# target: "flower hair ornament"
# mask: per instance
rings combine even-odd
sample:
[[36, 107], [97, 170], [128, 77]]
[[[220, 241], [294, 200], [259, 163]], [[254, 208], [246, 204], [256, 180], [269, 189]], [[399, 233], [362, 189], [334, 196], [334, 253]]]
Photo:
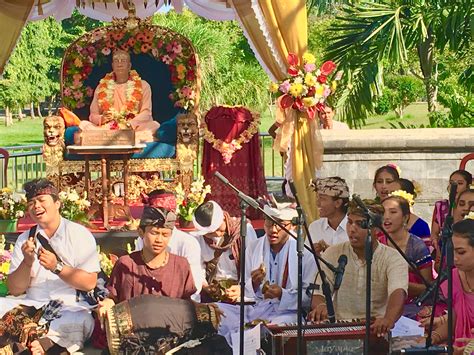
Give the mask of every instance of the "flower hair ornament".
[[402, 172], [400, 167], [394, 163], [390, 163], [385, 166], [387, 166], [392, 168], [396, 170], [400, 178], [401, 176], [401, 174]]
[[390, 196], [398, 196], [404, 198], [407, 202], [408, 200], [409, 205], [412, 206], [414, 205], [414, 196], [411, 194], [405, 191], [401, 190], [397, 190], [391, 193], [390, 192]]
[[465, 219], [469, 219], [474, 220], [474, 211], [470, 211], [464, 218]]

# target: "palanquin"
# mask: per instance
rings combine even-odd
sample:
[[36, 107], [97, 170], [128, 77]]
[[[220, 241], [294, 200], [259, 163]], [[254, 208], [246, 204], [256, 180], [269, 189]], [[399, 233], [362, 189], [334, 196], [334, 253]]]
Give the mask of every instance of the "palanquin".
[[[95, 29], [83, 35], [70, 45], [65, 52], [61, 67], [61, 83], [62, 105], [83, 120], [87, 120], [89, 116], [89, 108], [94, 91], [102, 77], [111, 71], [111, 59], [113, 50], [119, 48], [126, 50], [131, 54], [132, 68], [145, 80], [150, 84], [152, 91], [152, 111], [154, 120], [161, 122], [156, 135], [159, 141], [147, 143], [142, 152], [134, 154], [129, 164], [129, 185], [128, 194], [129, 200], [137, 199], [142, 192], [148, 192], [157, 188], [172, 188], [180, 181], [187, 190], [193, 178], [193, 168], [198, 148], [198, 129], [197, 114], [200, 86], [198, 59], [194, 47], [187, 38], [166, 28], [152, 24], [150, 20], [140, 20], [132, 15], [128, 19], [114, 21], [111, 25]], [[78, 131], [78, 126], [67, 127], [64, 131], [64, 126], [54, 116], [46, 119], [44, 131], [45, 141], [43, 154], [47, 169], [47, 175], [63, 190], [70, 186], [80, 192], [84, 190], [84, 162], [82, 157], [67, 152], [66, 146], [74, 144], [74, 133]], [[124, 169], [122, 160], [113, 160], [108, 162], [111, 173], [110, 186], [121, 181]], [[99, 178], [91, 181], [91, 198], [100, 201], [102, 193]], [[100, 171], [100, 161], [92, 158], [89, 169], [92, 173]]]

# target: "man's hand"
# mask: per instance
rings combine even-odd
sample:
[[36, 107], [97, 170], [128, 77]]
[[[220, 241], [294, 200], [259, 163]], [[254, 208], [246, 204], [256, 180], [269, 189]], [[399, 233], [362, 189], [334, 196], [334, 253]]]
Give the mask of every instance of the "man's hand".
[[225, 290], [226, 297], [233, 302], [237, 302], [240, 297], [240, 286], [238, 285], [234, 285], [232, 286], [231, 286]]
[[266, 275], [265, 268], [263, 264], [257, 269], [252, 271], [251, 273], [252, 283], [254, 290], [257, 289], [264, 279]]
[[113, 115], [110, 111], [106, 111], [108, 112], [103, 113], [100, 121], [101, 125], [103, 125], [113, 120], [114, 119]]
[[103, 300], [98, 302], [97, 315], [98, 313], [100, 323], [103, 330], [105, 330], [105, 321], [107, 313], [108, 310], [112, 308], [115, 304], [115, 302], [110, 298], [106, 298]]
[[24, 257], [24, 261], [27, 265], [31, 267], [32, 266], [35, 259], [35, 247], [34, 239], [32, 238], [28, 238], [28, 240], [22, 245], [21, 249]]
[[39, 252], [39, 256], [38, 256], [40, 264], [41, 265], [46, 269], [50, 271], [52, 271], [56, 268], [57, 264], [57, 260], [56, 255], [43, 248], [40, 248]]
[[385, 318], [377, 318], [374, 323], [370, 326], [372, 332], [376, 334], [378, 337], [382, 337], [386, 335], [393, 327], [394, 326], [394, 322], [393, 321], [389, 319], [384, 317]]
[[315, 307], [315, 308], [311, 310], [307, 317], [308, 321], [312, 321], [318, 323], [319, 323], [327, 319], [328, 317], [327, 305], [324, 303], [320, 303], [320, 304]]
[[[464, 343], [467, 345], [459, 347], [455, 346], [454, 347], [454, 355], [463, 355], [466, 347], [471, 341], [474, 341], [474, 339], [472, 338], [456, 338], [455, 341], [459, 343]], [[474, 336], [474, 328], [471, 329], [471, 334], [473, 334]]]
[[323, 252], [330, 246], [323, 240], [321, 240], [313, 244], [315, 250], [318, 254]]
[[282, 289], [279, 285], [275, 284], [270, 284], [272, 285], [269, 285], [266, 291], [263, 296], [264, 296], [264, 299], [273, 299], [278, 298], [276, 299], [281, 299], [282, 293]]

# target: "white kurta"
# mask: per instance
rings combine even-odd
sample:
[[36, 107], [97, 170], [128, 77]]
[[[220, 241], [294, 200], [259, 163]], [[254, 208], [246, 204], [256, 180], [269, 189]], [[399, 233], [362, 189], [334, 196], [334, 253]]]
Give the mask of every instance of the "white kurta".
[[[297, 288], [298, 284], [296, 240], [292, 238], [288, 240], [278, 254], [273, 258], [267, 236], [265, 235], [253, 243], [249, 243], [246, 249], [246, 292], [245, 296], [255, 300], [256, 304], [252, 306], [246, 306], [245, 322], [250, 322], [257, 319], [267, 320], [270, 324], [278, 324], [293, 323], [297, 321]], [[252, 288], [251, 272], [259, 268], [262, 262], [265, 266], [268, 280], [271, 284], [275, 283], [282, 286], [283, 276], [286, 264], [288, 263], [288, 276], [286, 284], [282, 291], [281, 299], [264, 299], [261, 291], [262, 283], [256, 292]], [[219, 308], [223, 311], [226, 316], [222, 318], [218, 333], [226, 337], [227, 341], [231, 344], [231, 334], [239, 331], [239, 305], [231, 305], [218, 303]], [[306, 290], [310, 283], [314, 281], [316, 274], [316, 266], [313, 256], [305, 249], [303, 259], [303, 307], [310, 306], [310, 297], [306, 294]]]
[[[191, 235], [176, 228], [173, 228], [172, 236], [168, 244], [168, 251], [176, 255], [184, 257], [188, 260], [191, 270], [196, 289], [197, 289], [196, 293], [191, 298], [198, 303], [200, 300], [200, 294], [203, 282], [205, 279], [205, 274], [201, 266], [201, 249], [199, 244], [195, 238]], [[135, 242], [135, 250], [143, 250], [143, 242], [142, 238], [138, 237]]]
[[[53, 321], [47, 335], [51, 340], [64, 347], [71, 353], [83, 347], [83, 343], [92, 333], [94, 322], [89, 310], [90, 306], [83, 302], [76, 302], [76, 290], [65, 282], [57, 275], [41, 266], [37, 258], [33, 264], [31, 271], [31, 281], [25, 296], [17, 297], [8, 297], [1, 300], [0, 305], [0, 316], [4, 315], [9, 310], [20, 304], [34, 306], [38, 308], [46, 304], [51, 300], [56, 299], [62, 300], [64, 304], [61, 318]], [[48, 240], [51, 246], [66, 265], [89, 272], [100, 272], [99, 258], [96, 248], [96, 243], [92, 234], [83, 226], [62, 218], [56, 233]], [[10, 273], [14, 272], [22, 262], [23, 258], [21, 247], [28, 238], [29, 231], [25, 231], [17, 239], [11, 260]], [[46, 237], [44, 231], [38, 226], [37, 231]], [[37, 240], [37, 251], [40, 247], [40, 242]]]

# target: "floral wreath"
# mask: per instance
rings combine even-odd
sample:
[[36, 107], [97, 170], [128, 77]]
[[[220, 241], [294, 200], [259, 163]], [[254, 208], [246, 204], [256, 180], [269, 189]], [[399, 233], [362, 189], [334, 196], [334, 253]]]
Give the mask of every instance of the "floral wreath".
[[[126, 84], [126, 88], [125, 92], [126, 102], [121, 108], [119, 112], [125, 111], [133, 114], [133, 117], [126, 117], [129, 119], [134, 117], [139, 111], [139, 105], [142, 98], [142, 91], [141, 78], [135, 70], [131, 70], [129, 78]], [[113, 107], [114, 90], [116, 83], [114, 77], [114, 72], [108, 74], [102, 79], [101, 79], [97, 89], [98, 104], [101, 112], [105, 112], [110, 111]]]
[[397, 190], [391, 193], [390, 192], [390, 196], [398, 196], [405, 199], [409, 204], [411, 206], [413, 206], [415, 202], [414, 203], [414, 198], [413, 194], [407, 192], [402, 190]]
[[174, 106], [188, 110], [192, 109], [196, 103], [198, 89], [197, 84], [197, 60], [191, 43], [184, 37], [168, 29], [154, 25], [143, 23], [132, 30], [121, 24], [98, 28], [85, 34], [70, 46], [65, 53], [62, 66], [62, 94], [63, 104], [70, 109], [81, 108], [90, 104], [95, 89], [84, 84], [93, 70], [93, 66], [99, 66], [107, 62], [108, 58], [117, 48], [136, 54], [146, 54], [168, 66], [171, 74], [171, 82], [174, 88], [169, 94], [169, 98], [174, 102]]
[[215, 138], [215, 134], [208, 130], [207, 126], [204, 122], [202, 125], [203, 131], [203, 137], [205, 141], [212, 145], [212, 147], [221, 153], [223, 160], [225, 164], [229, 164], [232, 158], [234, 153], [242, 148], [242, 145], [248, 143], [253, 136], [258, 132], [258, 128], [260, 121], [259, 115], [255, 113], [252, 113], [252, 120], [248, 128], [241, 133], [238, 138], [233, 139], [229, 144], [223, 140]]

